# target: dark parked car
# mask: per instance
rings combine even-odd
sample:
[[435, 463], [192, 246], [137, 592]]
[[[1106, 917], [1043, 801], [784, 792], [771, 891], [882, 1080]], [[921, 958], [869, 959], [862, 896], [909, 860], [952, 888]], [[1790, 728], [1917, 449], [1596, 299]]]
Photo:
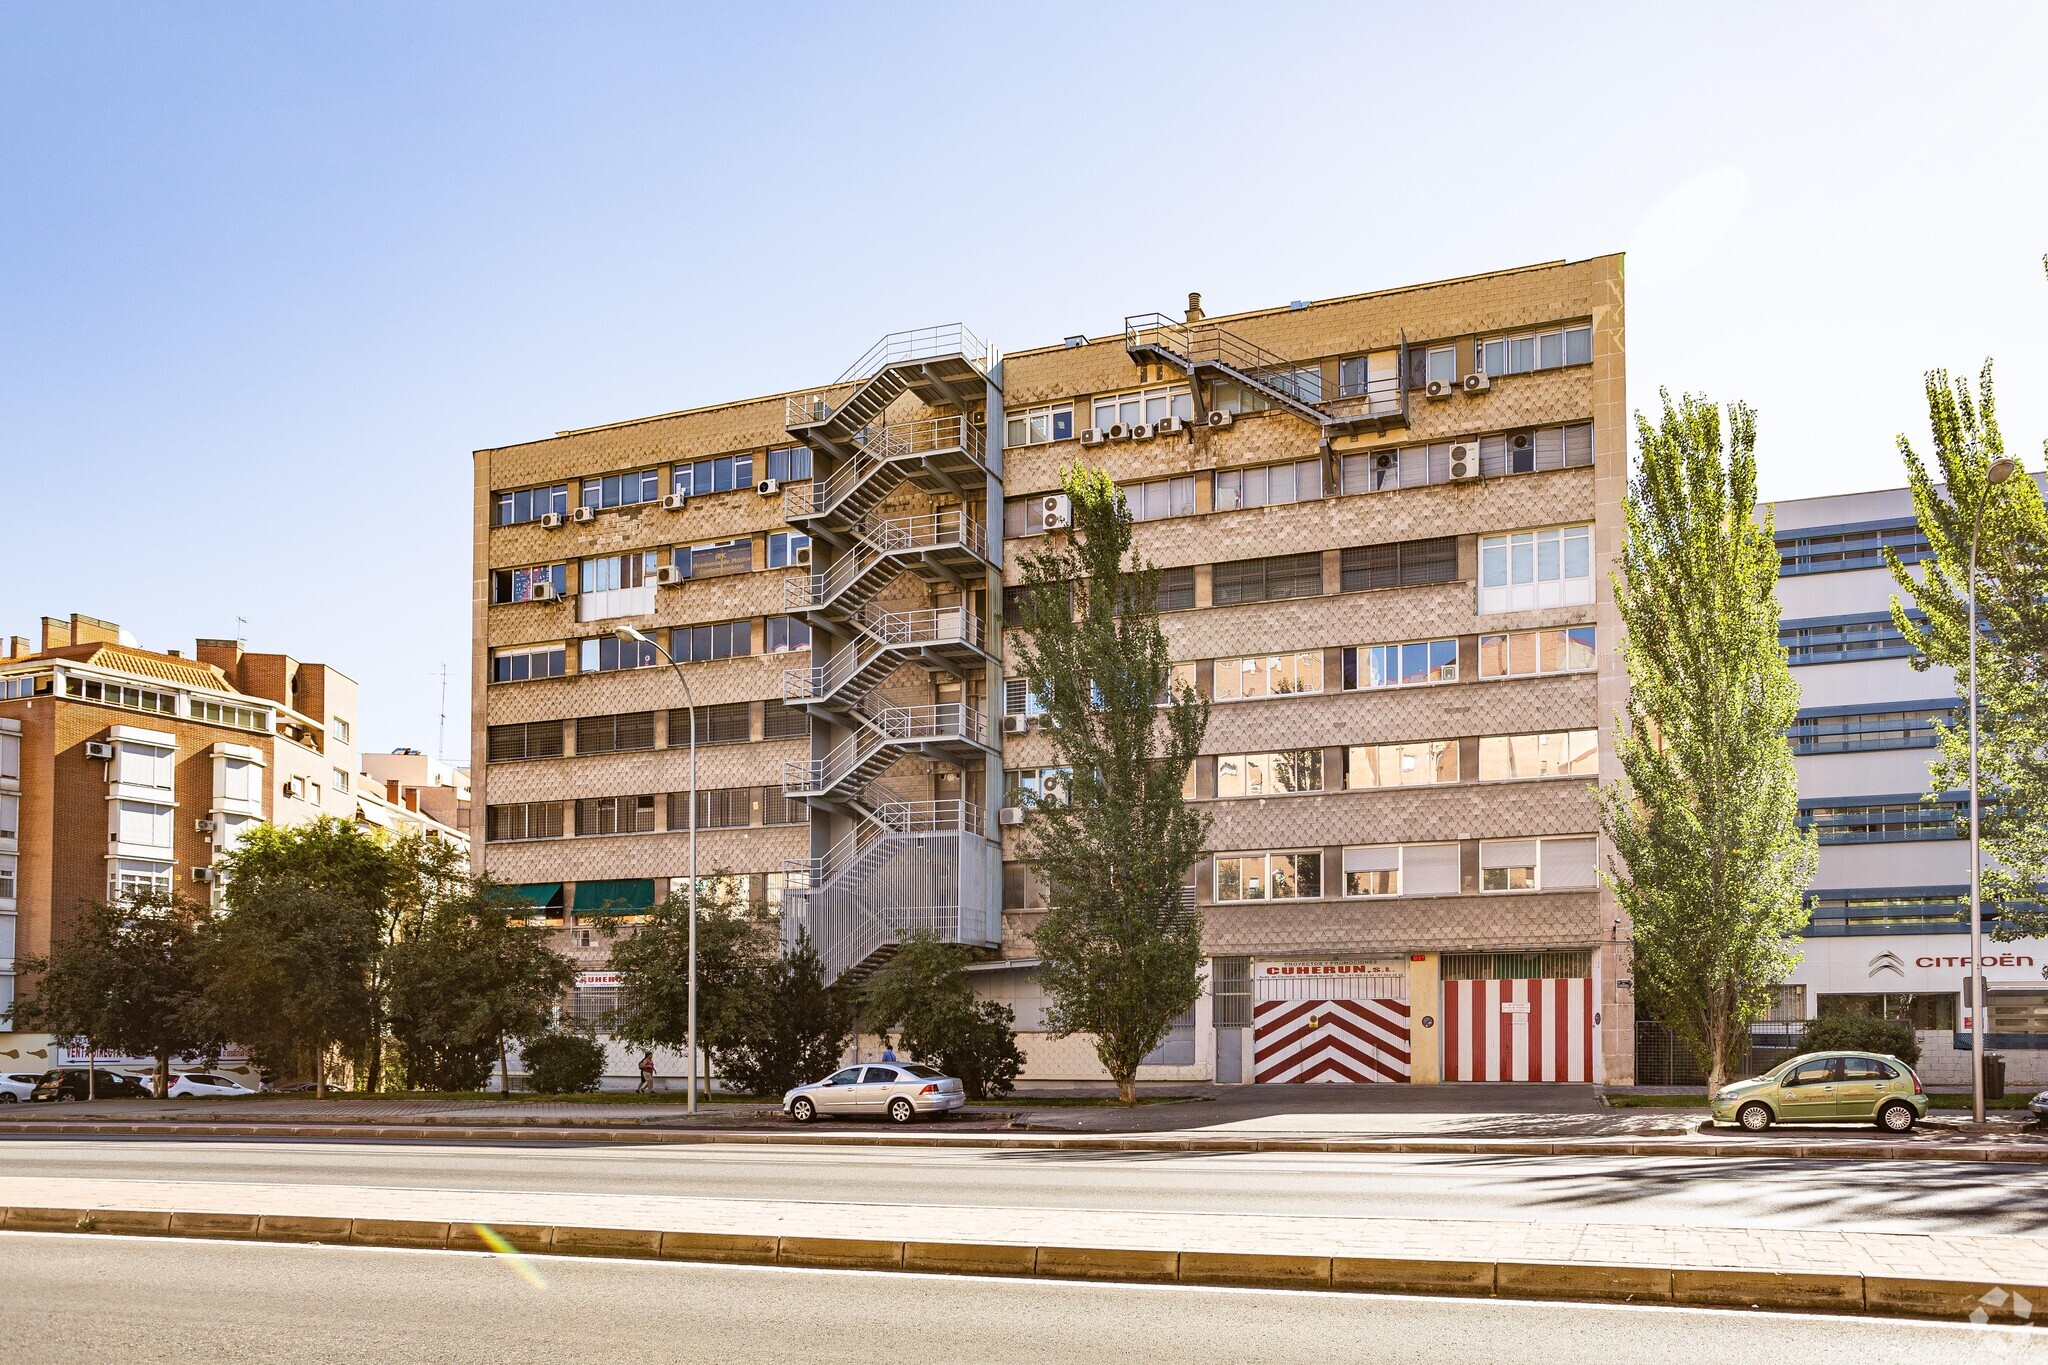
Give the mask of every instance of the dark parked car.
[[[84, 1100], [88, 1098], [88, 1079], [86, 1069], [66, 1069], [48, 1071], [30, 1096], [33, 1102], [49, 1102], [61, 1100]], [[92, 1074], [93, 1098], [105, 1099], [150, 1098], [149, 1088], [141, 1079], [96, 1068]]]

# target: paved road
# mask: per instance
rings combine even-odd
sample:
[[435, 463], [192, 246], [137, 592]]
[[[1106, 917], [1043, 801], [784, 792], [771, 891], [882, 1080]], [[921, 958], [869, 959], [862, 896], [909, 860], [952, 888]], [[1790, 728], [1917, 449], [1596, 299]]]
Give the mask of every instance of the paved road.
[[590, 1148], [586, 1145], [353, 1143], [0, 1138], [0, 1176], [66, 1176], [116, 1181], [185, 1180], [903, 1204], [1647, 1224], [1915, 1233], [2048, 1234], [2048, 1171], [2035, 1166], [1934, 1162], [1249, 1153], [1225, 1154], [718, 1145]]
[[1683, 1310], [1013, 1281], [551, 1258], [521, 1263], [473, 1254], [0, 1233], [0, 1281], [16, 1288], [0, 1298], [0, 1359], [48, 1362], [136, 1361], [418, 1363], [525, 1360], [894, 1362], [908, 1359], [1037, 1362], [1104, 1358], [1206, 1362], [1358, 1360], [1540, 1362], [1569, 1358], [1607, 1362], [1760, 1359], [1815, 1365], [2048, 1359], [2048, 1332], [2016, 1329]]

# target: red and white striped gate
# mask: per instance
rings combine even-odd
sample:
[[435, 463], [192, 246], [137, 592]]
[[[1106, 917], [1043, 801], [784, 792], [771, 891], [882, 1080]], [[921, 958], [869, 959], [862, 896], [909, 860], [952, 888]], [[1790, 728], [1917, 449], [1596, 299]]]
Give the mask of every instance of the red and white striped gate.
[[1590, 1082], [1593, 1078], [1596, 1021], [1593, 980], [1589, 977], [1504, 980], [1447, 980], [1442, 983], [1444, 1080], [1452, 1081]]
[[1405, 964], [1334, 964], [1262, 963], [1255, 974], [1253, 1024], [1254, 1080], [1263, 1083], [1403, 1082], [1410, 1078], [1410, 1025]]

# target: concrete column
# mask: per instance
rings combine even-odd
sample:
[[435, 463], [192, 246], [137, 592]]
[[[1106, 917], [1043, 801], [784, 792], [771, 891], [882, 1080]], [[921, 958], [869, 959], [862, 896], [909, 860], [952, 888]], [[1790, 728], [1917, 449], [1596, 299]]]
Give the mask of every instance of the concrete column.
[[1411, 1032], [1410, 1044], [1411, 1084], [1434, 1085], [1441, 1081], [1441, 1020], [1440, 971], [1438, 954], [1432, 953], [1411, 954], [1408, 965]]

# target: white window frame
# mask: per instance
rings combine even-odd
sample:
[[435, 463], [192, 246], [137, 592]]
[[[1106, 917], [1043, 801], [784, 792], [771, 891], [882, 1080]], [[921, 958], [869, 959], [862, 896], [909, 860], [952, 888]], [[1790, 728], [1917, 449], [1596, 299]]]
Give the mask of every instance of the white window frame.
[[[1585, 882], [1569, 881], [1560, 883], [1546, 875], [1551, 858], [1565, 856], [1563, 845], [1591, 845], [1597, 860], [1597, 836], [1586, 835], [1536, 836], [1520, 839], [1482, 840], [1480, 846], [1480, 892], [1491, 895], [1566, 889], [1573, 890], [1590, 890], [1598, 887], [1597, 861], [1593, 868], [1593, 876]], [[1533, 884], [1525, 886], [1489, 886], [1488, 872], [1499, 871], [1512, 872], [1520, 863], [1488, 866], [1489, 856], [1501, 856], [1491, 851], [1514, 845], [1534, 845], [1536, 860], [1532, 867]]]
[[167, 894], [174, 889], [175, 865], [168, 861], [119, 857], [109, 861], [109, 901], [127, 900], [141, 893], [152, 891]]
[[1155, 424], [1170, 414], [1192, 423], [1194, 415], [1192, 390], [1186, 385], [1169, 385], [1095, 396], [1090, 403], [1091, 425], [1099, 432], [1106, 432], [1110, 426], [1120, 423], [1128, 427], [1144, 424]]
[[[1598, 668], [1597, 627], [1589, 624], [1519, 631], [1491, 632], [1479, 636], [1477, 659], [1478, 681], [1490, 682], [1508, 679], [1594, 672]], [[1541, 639], [1533, 647], [1537, 664], [1536, 669], [1518, 672], [1512, 669], [1514, 651], [1512, 641], [1518, 637], [1537, 637], [1553, 633], [1564, 635], [1564, 655], [1568, 658], [1574, 644], [1573, 633], [1585, 631], [1592, 637], [1583, 645], [1587, 651], [1587, 662], [1579, 667], [1542, 668]], [[1507, 671], [1492, 674], [1485, 671], [1489, 641], [1503, 641]]]
[[[1193, 515], [1197, 509], [1195, 475], [1189, 474], [1143, 481], [1119, 486], [1134, 522], [1154, 521]], [[1164, 504], [1164, 510], [1154, 512], [1150, 506], [1155, 500]]]
[[[1592, 363], [1591, 323], [1578, 323], [1539, 330], [1480, 338], [1475, 343], [1475, 356], [1480, 370], [1492, 379]], [[1584, 359], [1570, 359], [1575, 338], [1582, 340], [1585, 352]], [[1556, 344], [1556, 359], [1547, 363], [1544, 359], [1545, 344], [1553, 340]], [[1517, 352], [1526, 349], [1528, 364], [1517, 363]]]
[[[1215, 471], [1212, 486], [1213, 509], [1217, 511], [1242, 510], [1267, 506], [1284, 506], [1320, 500], [1323, 496], [1324, 463], [1318, 458]], [[1284, 482], [1290, 496], [1280, 497], [1274, 495]], [[1303, 491], [1311, 482], [1314, 488], [1312, 494]]]
[[[1222, 702], [1271, 700], [1306, 695], [1321, 695], [1325, 690], [1323, 651], [1315, 649], [1215, 660], [1212, 665], [1212, 701]], [[1304, 660], [1313, 660], [1316, 678], [1314, 687], [1300, 685]], [[1246, 676], [1259, 677], [1261, 690], [1249, 695], [1243, 691]], [[1285, 690], [1273, 691], [1274, 680], [1284, 673], [1289, 685]], [[1247, 664], [1255, 666], [1248, 674]]]
[[[1211, 899], [1215, 904], [1242, 904], [1319, 901], [1326, 898], [1322, 885], [1321, 850], [1296, 848], [1270, 851], [1255, 851], [1212, 854], [1211, 879]], [[1263, 860], [1258, 879], [1259, 885], [1269, 891], [1272, 885], [1272, 860], [1277, 857], [1314, 859], [1317, 870], [1318, 891], [1314, 896], [1295, 895], [1278, 897], [1268, 894], [1245, 896], [1225, 900], [1221, 893], [1220, 865], [1225, 862], [1239, 863], [1251, 859]], [[1297, 864], [1295, 872], [1297, 887], [1299, 880]], [[1240, 891], [1245, 883], [1240, 875]]]
[[[1454, 865], [1462, 868], [1461, 855], [1456, 852], [1460, 847], [1455, 841], [1433, 841], [1401, 844], [1355, 845], [1345, 847], [1341, 856], [1339, 898], [1349, 900], [1389, 900], [1411, 895], [1438, 896], [1461, 894], [1462, 887], [1455, 884], [1450, 890], [1410, 890], [1409, 865], [1411, 851], [1452, 848]], [[1354, 892], [1350, 888], [1350, 876], [1355, 872], [1390, 871], [1394, 872], [1394, 890]], [[1353, 854], [1381, 854], [1388, 850], [1393, 850], [1395, 866], [1391, 869], [1352, 867]], [[1461, 872], [1454, 875], [1454, 883], [1461, 879]]]
[[[1593, 603], [1595, 579], [1592, 528], [1587, 522], [1570, 525], [1489, 535], [1480, 537], [1476, 613], [1483, 616]], [[1585, 572], [1576, 575], [1569, 572], [1576, 554]], [[1555, 565], [1555, 574], [1546, 574], [1546, 559]]]
[[[1220, 755], [1215, 756], [1216, 800], [1232, 800], [1321, 794], [1329, 789], [1324, 751], [1318, 746], [1303, 746], [1294, 749]], [[1282, 763], [1292, 764], [1296, 755], [1312, 755], [1317, 783], [1316, 787], [1293, 790], [1282, 789], [1277, 783], [1277, 774]], [[1237, 792], [1224, 791], [1224, 766], [1233, 763], [1237, 766]], [[1265, 790], [1250, 791], [1252, 775], [1255, 770], [1262, 772]]]
[[[1070, 402], [1045, 405], [1005, 413], [1005, 448], [1016, 448], [1050, 443], [1074, 438], [1074, 404]], [[1062, 413], [1066, 414], [1068, 430], [1066, 435], [1056, 435], [1057, 417]]]
[[[1439, 637], [1433, 639], [1387, 642], [1349, 647], [1353, 655], [1353, 676], [1359, 680], [1353, 691], [1371, 691], [1449, 685], [1461, 680], [1456, 637]], [[1425, 675], [1420, 681], [1408, 682], [1403, 669], [1400, 652], [1412, 648], [1424, 649]], [[1371, 656], [1377, 652], [1393, 650], [1393, 667], [1387, 673], [1388, 681], [1369, 682]], [[1429, 665], [1427, 660], [1438, 645], [1449, 645], [1451, 658], [1447, 664]]]
[[[1477, 781], [1490, 783], [1544, 781], [1564, 779], [1597, 779], [1599, 772], [1599, 731], [1591, 727], [1563, 730], [1480, 736]], [[1535, 740], [1540, 749], [1555, 741], [1564, 759], [1574, 763], [1569, 770], [1487, 777], [1489, 753], [1505, 758], [1509, 765], [1513, 766], [1515, 741]], [[1590, 771], [1577, 771], [1574, 753], [1590, 758]]]
[[779, 531], [768, 534], [766, 545], [766, 568], [771, 569], [782, 569], [791, 567], [794, 550], [810, 545], [811, 541], [809, 535], [796, 531]]
[[[1344, 750], [1344, 791], [1372, 791], [1424, 786], [1453, 785], [1463, 780], [1459, 741], [1455, 739], [1430, 740], [1347, 745]], [[1411, 771], [1405, 765], [1407, 760], [1415, 760], [1414, 772], [1431, 774], [1418, 780], [1353, 784], [1353, 754], [1363, 755], [1368, 750], [1379, 751], [1382, 758], [1391, 749], [1401, 772]], [[1453, 774], [1446, 778], [1436, 777], [1445, 755], [1449, 756]]]

